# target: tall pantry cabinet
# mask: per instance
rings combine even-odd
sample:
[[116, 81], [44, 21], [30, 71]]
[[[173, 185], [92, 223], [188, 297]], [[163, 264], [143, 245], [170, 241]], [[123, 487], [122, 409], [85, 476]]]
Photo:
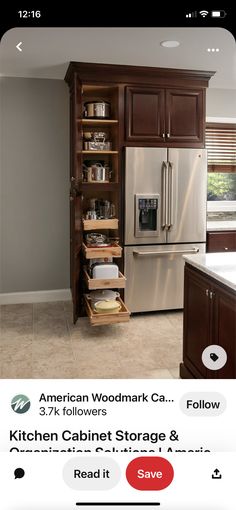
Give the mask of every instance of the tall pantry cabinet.
[[[126, 280], [122, 272], [122, 249], [120, 243], [122, 239], [120, 166], [121, 162], [121, 153], [119, 117], [119, 107], [120, 91], [117, 83], [108, 82], [102, 82], [102, 74], [96, 74], [91, 78], [88, 67], [84, 64], [78, 65], [70, 65], [66, 78], [70, 88], [70, 122], [71, 138], [70, 193], [70, 241], [71, 245], [70, 254], [71, 271], [70, 276], [72, 294], [74, 309], [74, 323], [80, 315], [87, 314], [92, 325], [108, 324], [127, 321], [130, 315], [120, 295], [117, 299], [120, 306], [118, 313], [95, 313], [89, 298], [89, 290], [116, 289], [121, 294]], [[119, 267], [118, 278], [108, 279], [92, 279], [88, 268], [90, 260], [97, 260], [112, 259]], [[103, 219], [87, 218], [86, 213], [90, 208], [90, 204], [94, 199], [108, 202], [112, 204], [113, 212], [112, 217]], [[98, 101], [109, 103], [110, 107], [109, 118], [95, 118], [85, 117], [85, 103]], [[90, 232], [103, 233], [112, 240], [111, 245], [106, 247], [89, 247], [86, 241], [86, 234]], [[85, 169], [90, 165], [100, 163], [106, 170], [107, 176], [104, 180], [98, 181], [86, 178]], [[85, 136], [88, 133], [100, 134], [105, 133], [109, 146], [101, 144], [101, 150], [88, 147]]]
[[[130, 313], [122, 299], [122, 290], [128, 283], [123, 275], [124, 205], [124, 148], [129, 146], [154, 147], [190, 147], [195, 148], [204, 147], [205, 115], [205, 91], [213, 72], [101, 64], [70, 62], [65, 78], [70, 90], [70, 266], [70, 277], [75, 323], [79, 316], [88, 315], [91, 325], [107, 324], [129, 320]], [[117, 298], [120, 304], [119, 312], [113, 314], [95, 313], [87, 294], [94, 289], [111, 289], [119, 291], [120, 297]], [[119, 267], [119, 277], [111, 280], [100, 280], [91, 278], [88, 269], [90, 260], [99, 259], [113, 260]], [[87, 218], [87, 213], [94, 199], [112, 204], [113, 214], [106, 219]], [[85, 106], [86, 102], [105, 102], [110, 104], [110, 114], [104, 118], [85, 116]], [[104, 233], [108, 238], [113, 239], [109, 247], [92, 248], [87, 245], [86, 236], [90, 232]], [[106, 179], [97, 181], [86, 178], [86, 168], [99, 161], [108, 170]], [[104, 133], [109, 143], [100, 150], [94, 150], [86, 141], [86, 137], [91, 133], [95, 135]]]

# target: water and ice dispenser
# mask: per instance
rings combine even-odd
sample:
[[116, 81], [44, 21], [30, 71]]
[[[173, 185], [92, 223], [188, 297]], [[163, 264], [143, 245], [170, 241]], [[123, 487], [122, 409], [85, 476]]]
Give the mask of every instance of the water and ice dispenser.
[[135, 237], [142, 237], [159, 236], [159, 206], [160, 194], [154, 194], [150, 195], [148, 194], [135, 194]]

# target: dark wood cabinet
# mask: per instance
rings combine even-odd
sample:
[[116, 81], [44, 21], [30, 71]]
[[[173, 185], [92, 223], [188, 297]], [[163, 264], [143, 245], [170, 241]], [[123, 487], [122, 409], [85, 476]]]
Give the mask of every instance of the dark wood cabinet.
[[204, 147], [204, 138], [205, 124], [204, 120], [205, 110], [204, 106], [205, 96], [205, 90], [171, 89], [160, 89], [149, 87], [142, 88], [136, 87], [126, 87], [126, 138], [127, 142], [136, 142], [151, 143], [155, 142], [155, 146], [190, 147]]
[[178, 143], [179, 146], [191, 144], [191, 146], [204, 146], [204, 137], [205, 127], [204, 116], [205, 112], [204, 103], [205, 96], [203, 90], [190, 90], [166, 89], [166, 103], [165, 126], [165, 130], [167, 141], [171, 143]]
[[214, 310], [212, 333], [212, 343], [221, 345], [225, 350], [227, 354], [227, 364], [216, 375], [220, 378], [236, 378], [236, 293], [230, 292], [229, 290], [219, 286], [215, 283], [213, 287], [213, 312]]
[[126, 137], [127, 141], [134, 141], [132, 142], [140, 141], [159, 142], [163, 143], [163, 139], [165, 138], [165, 107], [164, 109], [165, 94], [164, 90], [160, 89], [152, 88], [126, 87]]
[[[124, 234], [123, 230], [124, 220], [124, 167], [123, 158], [124, 148], [129, 146], [174, 147], [204, 147], [205, 93], [209, 80], [215, 73], [210, 71], [188, 70], [134, 66], [70, 62], [65, 78], [70, 90], [70, 132], [71, 136], [70, 157], [71, 162], [70, 183], [70, 233], [71, 287], [74, 309], [74, 323], [78, 316], [88, 314], [92, 324], [108, 324], [106, 316], [98, 322], [84, 296], [97, 282], [91, 282], [85, 267], [88, 259], [116, 257], [118, 261], [119, 271], [118, 287], [122, 289], [125, 285], [125, 277], [122, 281], [123, 259], [122, 253]], [[115, 248], [104, 250], [94, 250], [90, 253], [85, 244], [86, 231], [95, 231], [104, 232], [109, 237], [120, 239]], [[93, 198], [110, 201], [115, 207], [115, 217], [108, 221], [99, 219], [94, 221], [85, 218]], [[86, 102], [99, 102], [101, 101], [109, 102], [111, 109], [109, 118], [86, 118], [83, 111]], [[96, 161], [111, 171], [111, 176], [104, 182], [93, 182], [84, 176], [87, 170], [83, 165], [91, 168]], [[90, 145], [85, 144], [85, 138], [92, 132], [105, 134], [111, 145], [108, 150], [93, 150]], [[117, 322], [129, 320], [129, 312], [122, 301], [120, 314], [117, 314]], [[106, 282], [107, 288], [117, 287], [110, 282]], [[99, 281], [97, 285], [101, 288], [103, 284]]]
[[[236, 378], [236, 292], [222, 285], [212, 278], [206, 276], [200, 271], [186, 264], [185, 269], [184, 302], [184, 328], [183, 351], [183, 362], [180, 367], [180, 374], [182, 378]], [[205, 367], [202, 362], [202, 352], [208, 345], [219, 345], [224, 348], [227, 354], [227, 362], [222, 369], [215, 371], [210, 370]]]
[[212, 232], [207, 232], [207, 252], [217, 252], [232, 251], [236, 251], [236, 231], [210, 231]]
[[209, 286], [209, 282], [196, 273], [185, 268], [184, 301], [184, 351], [183, 355], [184, 363], [188, 369], [192, 372], [195, 377], [199, 377], [206, 378], [207, 370], [203, 364], [201, 358], [202, 352], [209, 344], [210, 305], [209, 300], [206, 294], [206, 290]]

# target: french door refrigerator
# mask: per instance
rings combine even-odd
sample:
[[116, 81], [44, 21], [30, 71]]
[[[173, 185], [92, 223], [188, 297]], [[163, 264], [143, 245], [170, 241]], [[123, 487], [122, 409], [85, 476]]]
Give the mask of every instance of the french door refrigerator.
[[184, 262], [183, 255], [205, 252], [206, 234], [207, 174], [207, 159], [206, 150], [198, 149], [133, 148], [129, 147], [126, 151], [125, 158], [125, 245], [124, 249], [125, 271], [127, 282], [125, 293], [125, 301], [131, 312], [138, 312], [177, 309], [183, 309]]

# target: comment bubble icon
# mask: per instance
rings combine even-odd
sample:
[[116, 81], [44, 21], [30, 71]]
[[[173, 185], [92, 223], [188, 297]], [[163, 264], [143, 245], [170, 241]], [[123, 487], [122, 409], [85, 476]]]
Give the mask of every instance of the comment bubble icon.
[[16, 479], [20, 479], [24, 477], [25, 475], [25, 473], [24, 469], [20, 468], [16, 468], [14, 472], [14, 478]]

